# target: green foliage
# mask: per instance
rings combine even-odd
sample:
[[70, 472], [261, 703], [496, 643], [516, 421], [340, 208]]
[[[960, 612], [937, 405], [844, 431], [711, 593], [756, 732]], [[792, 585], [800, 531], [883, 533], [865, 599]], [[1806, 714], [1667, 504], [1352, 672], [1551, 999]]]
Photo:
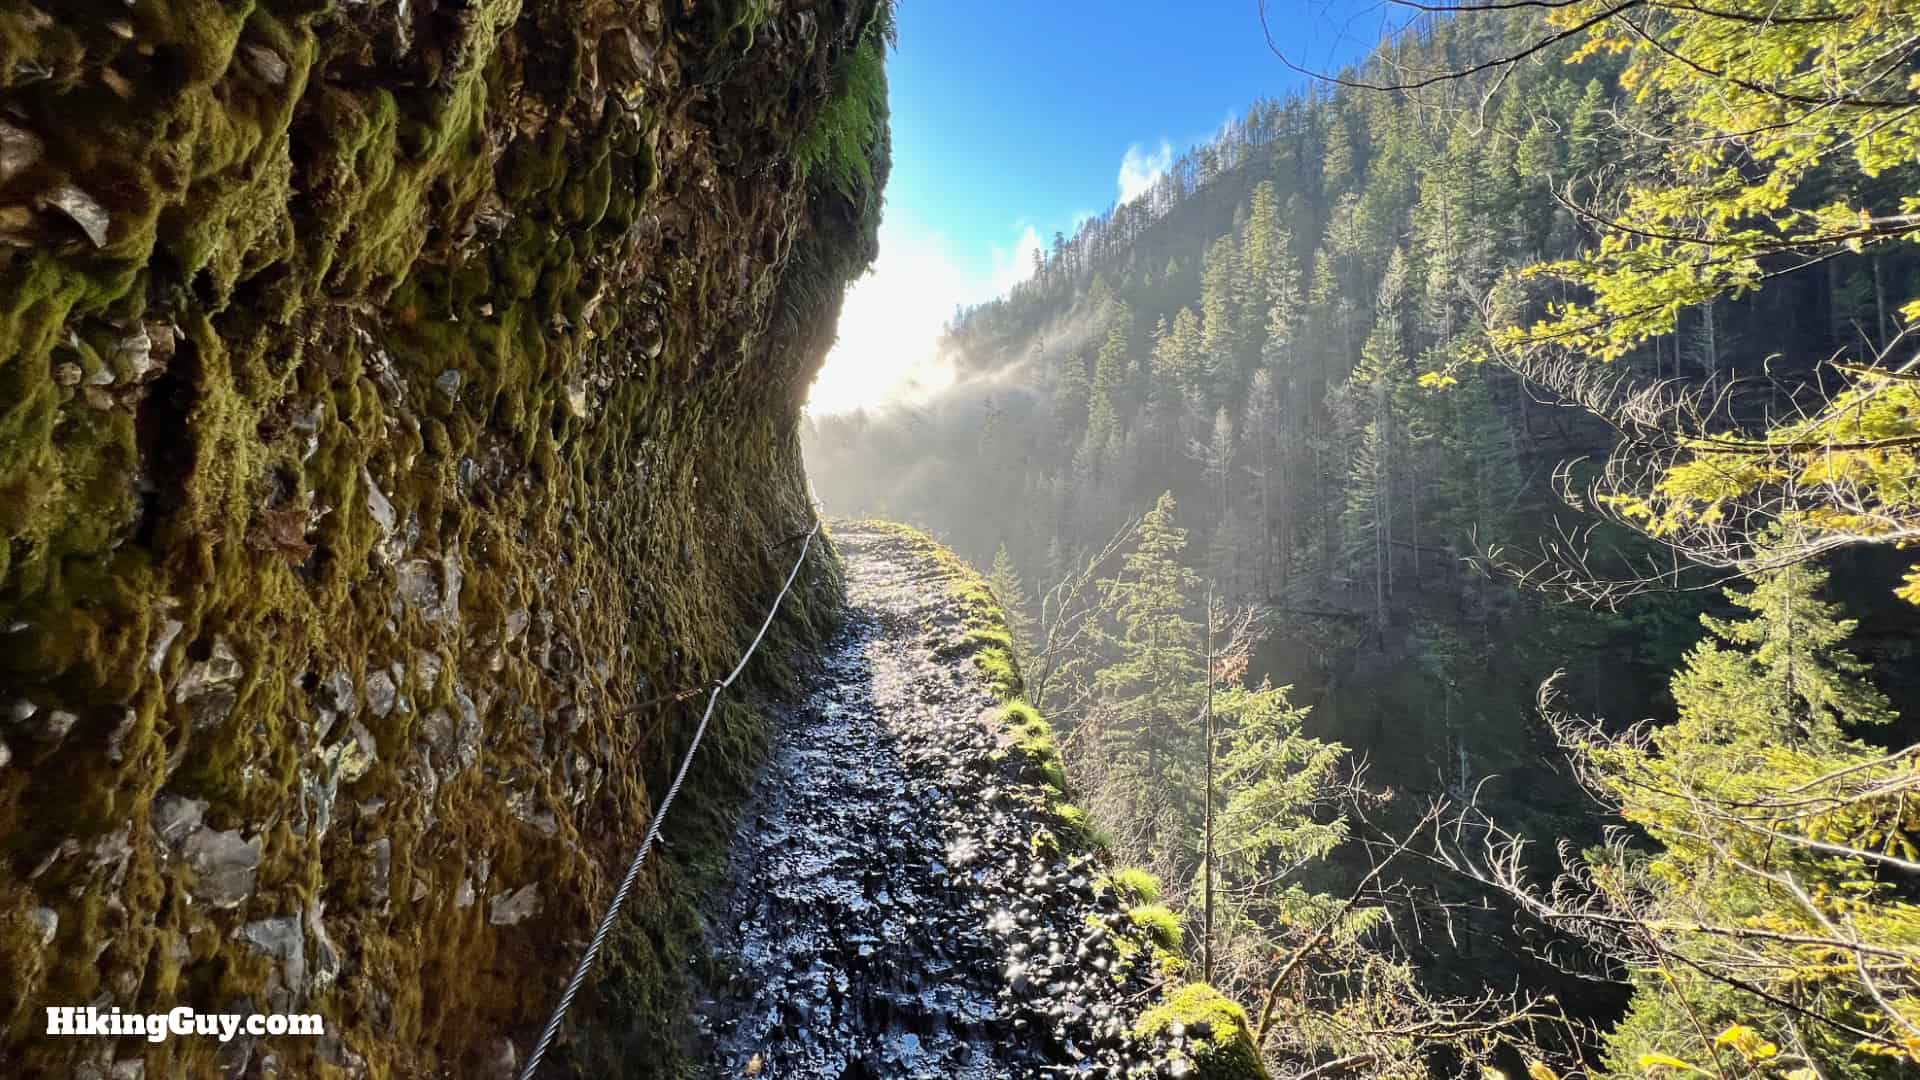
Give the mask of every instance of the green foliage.
[[[1594, 879], [1616, 904], [1634, 909], [1660, 939], [1660, 963], [1636, 970], [1632, 1012], [1608, 1038], [1608, 1058], [1616, 1074], [1635, 1075], [1650, 1059], [1767, 1072], [1809, 1066], [1826, 1076], [1870, 1077], [1894, 1074], [1894, 1061], [1920, 1047], [1905, 1040], [1908, 1024], [1920, 1018], [1920, 908], [1878, 880], [1876, 855], [1912, 859], [1920, 842], [1920, 822], [1887, 784], [1906, 770], [1850, 735], [1855, 729], [1891, 720], [1885, 699], [1862, 678], [1865, 668], [1843, 645], [1854, 626], [1818, 595], [1827, 575], [1810, 566], [1792, 566], [1761, 576], [1751, 590], [1728, 593], [1744, 620], [1701, 619], [1711, 635], [1692, 650], [1672, 686], [1680, 717], [1646, 740], [1595, 743], [1589, 757], [1622, 811], [1661, 845], [1652, 857], [1612, 848], [1592, 855]], [[1708, 1038], [1737, 1025], [1789, 1050], [1768, 1053], [1762, 1070], [1745, 1044]], [[1848, 958], [1849, 940], [1869, 941], [1888, 953]]]
[[873, 22], [848, 53], [836, 75], [832, 93], [794, 147], [793, 156], [803, 178], [820, 187], [834, 190], [858, 205], [877, 204], [884, 174], [875, 164], [889, 153], [888, 119], [889, 115], [886, 54], [893, 35], [890, 3], [882, 3]]
[[1241, 881], [1258, 881], [1276, 870], [1323, 859], [1348, 837], [1346, 819], [1329, 815], [1328, 798], [1337, 768], [1348, 752], [1346, 747], [1305, 736], [1301, 729], [1308, 710], [1290, 705], [1288, 688], [1263, 684], [1258, 687], [1228, 686], [1216, 692], [1214, 709], [1225, 736], [1218, 783], [1226, 798], [1217, 823], [1216, 849], [1228, 853], [1220, 860], [1226, 889]]
[[1161, 881], [1147, 870], [1133, 867], [1124, 867], [1113, 870], [1106, 878], [1107, 883], [1113, 887], [1123, 899], [1134, 904], [1149, 904], [1157, 902], [1161, 895]]

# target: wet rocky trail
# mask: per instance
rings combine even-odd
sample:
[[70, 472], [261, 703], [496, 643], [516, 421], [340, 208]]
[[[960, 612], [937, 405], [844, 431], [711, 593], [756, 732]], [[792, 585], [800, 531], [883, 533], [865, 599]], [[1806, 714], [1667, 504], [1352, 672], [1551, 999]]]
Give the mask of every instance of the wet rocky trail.
[[721, 975], [697, 1016], [708, 1076], [840, 1077], [1182, 1076], [1179, 1037], [1143, 1042], [1130, 1033], [1159, 981], [1143, 932], [1128, 918], [1114, 889], [1101, 883], [1094, 856], [1055, 842], [1062, 825], [1049, 806], [1060, 797], [1008, 743], [988, 680], [962, 647], [967, 602], [951, 592], [950, 571], [894, 532], [843, 523], [834, 533], [847, 565], [850, 614], [803, 699], [778, 720], [774, 754], [759, 777], [730, 855], [730, 890], [710, 912], [710, 947]]

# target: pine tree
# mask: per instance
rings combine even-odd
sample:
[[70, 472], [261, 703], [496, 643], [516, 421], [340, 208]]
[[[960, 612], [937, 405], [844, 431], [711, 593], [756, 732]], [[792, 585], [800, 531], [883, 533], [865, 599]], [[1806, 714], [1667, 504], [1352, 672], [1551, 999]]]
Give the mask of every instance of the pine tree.
[[[1851, 731], [1893, 719], [1885, 697], [1864, 679], [1865, 665], [1843, 646], [1856, 625], [1820, 596], [1827, 573], [1803, 563], [1767, 573], [1748, 591], [1729, 590], [1727, 597], [1750, 617], [1731, 620], [1703, 617], [1709, 636], [1695, 647], [1671, 682], [1679, 720], [1654, 732], [1649, 744], [1609, 743], [1593, 757], [1627, 818], [1644, 828], [1661, 849], [1642, 865], [1616, 851], [1596, 860], [1598, 879], [1652, 924], [1669, 926], [1667, 949], [1678, 959], [1660, 971], [1639, 971], [1630, 1015], [1608, 1038], [1608, 1059], [1617, 1073], [1636, 1072], [1651, 1054], [1691, 1063], [1715, 1060], [1722, 1031], [1751, 1031], [1756, 1042], [1800, 1047], [1819, 1076], [1837, 1077], [1891, 1076], [1896, 1065], [1856, 1054], [1857, 1038], [1824, 1023], [1822, 1016], [1864, 1030], [1886, 1022], [1886, 1005], [1826, 967], [1834, 948], [1796, 943], [1833, 939], [1842, 924], [1869, 941], [1920, 946], [1920, 908], [1892, 897], [1865, 858], [1844, 853], [1880, 848], [1901, 831], [1904, 811], [1855, 800], [1820, 801], [1824, 777], [1869, 767], [1883, 755], [1852, 738]], [[1737, 933], [1686, 932], [1692, 926], [1763, 928], [1781, 938], [1743, 940]], [[1901, 1008], [1920, 1021], [1920, 1002], [1910, 996]], [[1887, 972], [1879, 977], [1896, 986], [1903, 976]]]
[[1007, 546], [1003, 541], [996, 551], [987, 580], [988, 588], [1002, 608], [1013, 643], [1016, 659], [1023, 671], [1030, 670], [1034, 646], [1032, 617], [1029, 612], [1029, 601]]
[[1189, 535], [1176, 524], [1176, 500], [1167, 492], [1143, 519], [1119, 575], [1103, 583], [1113, 661], [1094, 676], [1100, 706], [1109, 716], [1107, 745], [1100, 752], [1119, 774], [1132, 782], [1133, 820], [1146, 826], [1150, 848], [1188, 847], [1191, 840], [1163, 834], [1169, 822], [1190, 820], [1191, 774], [1197, 761], [1195, 720], [1204, 697], [1201, 626], [1189, 616], [1200, 584], [1198, 576], [1183, 564]]

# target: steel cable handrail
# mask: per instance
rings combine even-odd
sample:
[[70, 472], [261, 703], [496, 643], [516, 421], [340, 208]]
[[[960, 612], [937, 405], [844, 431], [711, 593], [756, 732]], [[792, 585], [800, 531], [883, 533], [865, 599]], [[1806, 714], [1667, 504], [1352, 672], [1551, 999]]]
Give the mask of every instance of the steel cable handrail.
[[818, 516], [806, 536], [797, 559], [753, 640], [730, 673], [723, 679], [711, 684], [707, 705], [676, 775], [652, 817], [643, 839], [549, 1021], [519, 1075], [519, 1080], [531, 1080], [569, 1011], [631, 890], [646, 858], [659, 836], [667, 811], [680, 790], [706, 730], [720, 694], [731, 685], [743, 670], [759, 646], [804, 563], [812, 541], [820, 529]]

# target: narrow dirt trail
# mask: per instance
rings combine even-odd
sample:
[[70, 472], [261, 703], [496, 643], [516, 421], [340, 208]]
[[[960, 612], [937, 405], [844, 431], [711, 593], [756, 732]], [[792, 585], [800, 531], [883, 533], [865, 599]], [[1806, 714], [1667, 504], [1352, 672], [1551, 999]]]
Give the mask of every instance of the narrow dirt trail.
[[1155, 1047], [1140, 1045], [1127, 1033], [1152, 984], [1119, 956], [1132, 930], [1111, 890], [1096, 885], [1091, 857], [1056, 854], [1033, 842], [1036, 832], [1059, 825], [1048, 813], [1050, 789], [1023, 775], [1018, 755], [998, 754], [997, 705], [984, 676], [961, 648], [965, 608], [949, 591], [949, 571], [892, 533], [843, 524], [834, 533], [846, 561], [851, 612], [804, 701], [780, 718], [773, 757], [760, 776], [731, 855], [731, 892], [713, 910], [709, 944], [726, 978], [700, 1010], [709, 1076], [878, 1077], [1157, 1076]]

